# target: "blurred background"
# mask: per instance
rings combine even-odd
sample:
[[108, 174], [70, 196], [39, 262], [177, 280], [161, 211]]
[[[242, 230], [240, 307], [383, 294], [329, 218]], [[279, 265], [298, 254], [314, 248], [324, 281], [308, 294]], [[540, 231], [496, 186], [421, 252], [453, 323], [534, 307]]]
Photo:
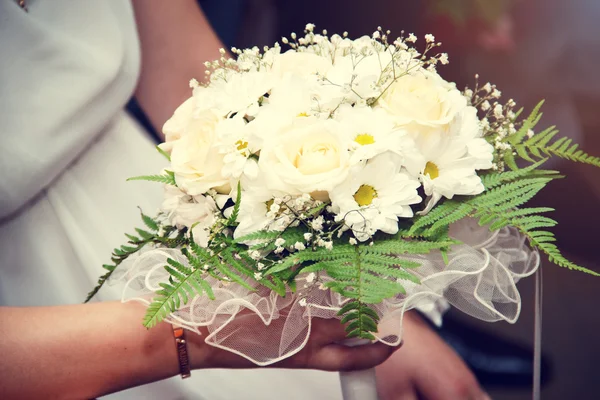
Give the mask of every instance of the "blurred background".
[[[307, 0], [296, 2], [280, 0], [201, 0], [200, 4], [226, 46], [244, 47], [270, 45], [293, 32], [302, 33], [307, 22], [311, 22], [333, 34], [348, 31], [351, 37], [371, 34], [379, 25], [397, 35], [402, 31], [413, 32], [422, 38], [425, 33], [433, 33], [450, 55], [450, 65], [439, 69], [441, 75], [463, 87], [474, 82], [474, 73], [479, 73], [480, 81], [496, 83], [505, 100], [512, 98], [528, 110], [541, 99], [546, 99], [541, 128], [556, 124], [563, 135], [575, 138], [588, 153], [600, 154], [600, 80], [598, 69], [600, 62], [600, 0], [420, 0], [415, 1]], [[543, 265], [543, 399], [596, 399], [600, 390], [600, 341], [596, 339], [600, 328], [600, 279], [565, 270], [544, 261]], [[469, 363], [494, 399], [514, 400], [531, 398], [534, 280], [528, 279], [519, 284], [524, 305], [521, 317], [516, 325], [484, 323], [451, 311], [440, 333]], [[592, 167], [556, 162], [550, 167], [559, 169], [569, 177], [555, 182], [539, 196], [538, 203], [556, 208], [554, 216], [560, 224], [555, 232], [568, 257], [593, 270], [600, 271], [599, 239], [600, 235], [600, 173]]]

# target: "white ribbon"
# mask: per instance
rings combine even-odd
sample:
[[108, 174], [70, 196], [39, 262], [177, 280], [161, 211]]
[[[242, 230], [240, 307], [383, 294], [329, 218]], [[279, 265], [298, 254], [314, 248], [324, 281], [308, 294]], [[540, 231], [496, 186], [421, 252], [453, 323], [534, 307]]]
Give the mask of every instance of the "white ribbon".
[[[356, 371], [344, 372], [340, 372], [340, 378], [343, 400], [378, 400], [376, 378], [375, 368], [369, 368], [371, 369]], [[351, 347], [365, 345], [369, 345], [372, 343], [367, 339], [350, 339], [344, 342], [344, 344]]]
[[535, 301], [534, 324], [534, 346], [533, 369], [533, 400], [540, 400], [541, 396], [541, 348], [542, 326], [542, 298], [543, 294], [542, 285], [542, 273], [541, 268], [536, 271], [535, 278]]

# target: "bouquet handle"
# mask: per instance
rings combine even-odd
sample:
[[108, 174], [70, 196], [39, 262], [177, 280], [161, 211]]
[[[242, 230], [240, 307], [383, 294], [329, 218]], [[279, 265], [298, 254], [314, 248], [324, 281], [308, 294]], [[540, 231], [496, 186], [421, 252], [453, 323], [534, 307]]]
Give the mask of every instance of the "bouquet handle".
[[[340, 378], [343, 400], [378, 400], [376, 380], [375, 368], [357, 371], [344, 372], [340, 372]], [[349, 346], [369, 345], [371, 341], [364, 339], [351, 339], [344, 342], [344, 345]]]

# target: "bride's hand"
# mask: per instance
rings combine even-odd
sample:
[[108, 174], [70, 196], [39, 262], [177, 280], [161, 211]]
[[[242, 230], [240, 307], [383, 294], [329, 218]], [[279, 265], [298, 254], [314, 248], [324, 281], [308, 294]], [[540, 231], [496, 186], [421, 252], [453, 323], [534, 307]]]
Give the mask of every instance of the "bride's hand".
[[485, 400], [489, 398], [479, 385], [473, 374], [459, 357], [421, 318], [417, 313], [411, 311], [404, 315], [403, 340], [403, 347], [388, 360], [377, 368], [378, 391], [382, 400], [414, 400], [418, 399], [431, 400], [449, 400], [462, 399]]
[[[269, 366], [279, 368], [316, 369], [328, 371], [345, 371], [366, 369], [374, 367], [385, 361], [399, 347], [392, 347], [378, 342], [370, 345], [353, 347], [338, 344], [346, 339], [344, 328], [337, 319], [329, 319], [313, 318], [311, 332], [308, 342], [299, 352], [290, 357]], [[257, 366], [244, 358], [233, 353], [213, 347], [204, 343], [202, 338], [206, 335], [199, 336], [191, 334], [188, 337], [193, 347], [190, 351], [190, 360], [194, 368], [252, 368]]]

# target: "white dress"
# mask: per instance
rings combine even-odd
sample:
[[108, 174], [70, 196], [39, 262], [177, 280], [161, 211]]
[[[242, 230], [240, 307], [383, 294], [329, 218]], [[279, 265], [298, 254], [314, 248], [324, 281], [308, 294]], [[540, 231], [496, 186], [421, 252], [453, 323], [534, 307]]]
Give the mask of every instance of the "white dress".
[[[148, 213], [154, 213], [161, 199], [161, 187], [152, 183], [124, 182], [127, 177], [158, 172], [164, 164], [147, 135], [122, 109], [134, 90], [139, 70], [139, 50], [131, 5], [124, 0], [84, 1], [60, 0], [29, 0], [29, 14], [20, 9], [13, 0], [0, 0], [0, 131], [2, 145], [0, 155], [0, 305], [35, 306], [81, 303], [103, 271], [101, 265], [109, 261], [111, 249], [123, 243], [125, 233], [140, 225], [138, 206]], [[341, 399], [338, 374], [323, 372], [262, 369], [258, 370], [201, 370], [193, 372], [192, 378], [183, 381], [178, 377], [122, 392], [107, 397], [129, 399], [280, 399], [283, 392], [287, 399]], [[118, 299], [120, 295], [119, 288], [110, 287], [100, 293], [100, 300]]]

